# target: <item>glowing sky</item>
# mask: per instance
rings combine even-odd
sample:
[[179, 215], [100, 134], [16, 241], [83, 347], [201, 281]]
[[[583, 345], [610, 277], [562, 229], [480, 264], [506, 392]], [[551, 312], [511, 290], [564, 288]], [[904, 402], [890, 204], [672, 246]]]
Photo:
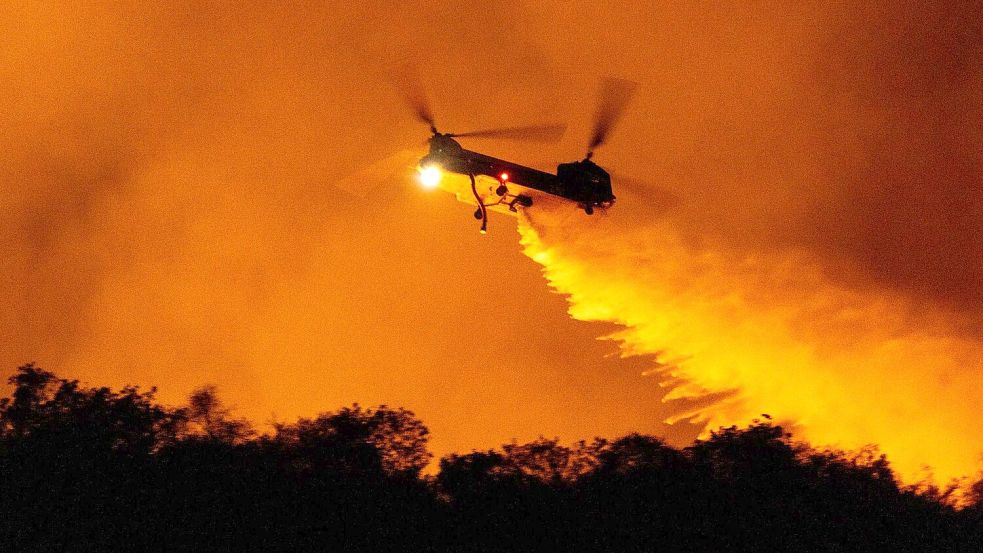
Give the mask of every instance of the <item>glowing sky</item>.
[[[354, 402], [399, 404], [415, 411], [432, 427], [437, 453], [547, 434], [573, 438], [638, 430], [689, 436], [689, 430], [662, 426], [675, 407], [662, 404], [658, 379], [641, 376], [651, 361], [618, 358], [616, 344], [593, 340], [616, 327], [571, 321], [564, 297], [550, 293], [538, 264], [522, 254], [512, 218], [494, 216], [488, 236], [479, 236], [469, 210], [443, 194], [422, 192], [395, 170], [368, 170], [385, 157], [421, 145], [427, 130], [413, 120], [390, 81], [395, 67], [412, 62], [425, 76], [441, 128], [452, 130], [564, 120], [571, 125], [562, 143], [545, 146], [475, 140], [473, 148], [544, 169], [583, 156], [598, 81], [609, 74], [639, 82], [638, 96], [596, 161], [648, 184], [648, 200], [619, 191], [617, 228], [669, 229], [682, 247], [727, 259], [762, 259], [770, 273], [788, 271], [789, 297], [811, 297], [798, 288], [815, 282], [867, 298], [893, 297], [947, 337], [977, 345], [983, 332], [983, 151], [983, 33], [980, 1], [930, 8], [916, 2], [795, 3], [784, 7], [630, 2], [414, 2], [300, 3], [134, 2], [127, 7], [79, 8], [75, 3], [7, 2], [0, 9], [0, 187], [0, 287], [7, 304], [0, 314], [0, 363], [9, 369], [27, 361], [95, 383], [159, 385], [161, 398], [179, 402], [196, 384], [215, 382], [239, 411], [262, 423]], [[979, 359], [969, 355], [960, 366], [957, 381], [977, 382]], [[811, 261], [808, 270], [780, 264], [793, 254]], [[623, 255], [636, 245], [616, 241], [610, 247]]]

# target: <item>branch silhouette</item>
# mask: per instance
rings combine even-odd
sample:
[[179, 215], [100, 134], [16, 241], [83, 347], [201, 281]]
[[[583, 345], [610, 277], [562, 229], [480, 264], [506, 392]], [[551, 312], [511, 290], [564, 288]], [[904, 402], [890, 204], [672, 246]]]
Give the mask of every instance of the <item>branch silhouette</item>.
[[565, 445], [547, 437], [490, 450], [448, 455], [439, 460], [437, 474], [427, 475], [429, 430], [412, 412], [399, 408], [350, 406], [277, 426], [262, 434], [231, 414], [214, 387], [196, 389], [185, 406], [169, 407], [157, 402], [154, 389], [89, 387], [27, 364], [10, 376], [11, 393], [0, 401], [0, 541], [9, 551], [207, 550], [284, 551], [980, 551], [983, 540], [983, 480], [967, 486], [964, 495], [926, 485], [901, 486], [885, 457], [872, 449], [853, 453], [817, 449], [796, 440], [768, 418], [744, 428], [723, 428], [685, 448], [674, 448], [656, 437], [637, 434]]

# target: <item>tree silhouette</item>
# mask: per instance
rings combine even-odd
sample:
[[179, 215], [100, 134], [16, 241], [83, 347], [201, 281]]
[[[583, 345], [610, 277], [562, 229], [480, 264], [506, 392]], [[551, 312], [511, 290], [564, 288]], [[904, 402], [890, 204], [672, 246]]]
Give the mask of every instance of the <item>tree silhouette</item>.
[[317, 472], [330, 472], [364, 476], [397, 476], [416, 477], [432, 458], [426, 447], [429, 431], [412, 413], [403, 409], [392, 409], [384, 405], [374, 409], [366, 409], [356, 404], [332, 413], [325, 413], [313, 419], [302, 418], [292, 425], [278, 425], [273, 441], [286, 450], [291, 451], [311, 469]]
[[885, 457], [871, 447], [857, 452], [819, 450], [797, 441], [771, 421], [719, 429], [686, 448], [676, 448], [655, 437], [637, 434], [565, 445], [547, 438], [441, 458], [436, 476], [422, 475], [430, 460], [427, 427], [404, 408], [350, 406], [277, 426], [261, 435], [223, 405], [214, 387], [196, 389], [184, 407], [165, 407], [155, 401], [154, 390], [91, 388], [26, 364], [9, 379], [14, 390], [0, 402], [0, 549], [14, 551], [588, 551], [940, 551], [977, 552], [983, 550], [983, 479], [971, 487], [957, 510], [953, 493], [924, 485], [901, 487]]
[[154, 402], [154, 391], [142, 392], [137, 387], [127, 387], [115, 392], [107, 388], [82, 388], [77, 381], [61, 379], [32, 365], [24, 365], [9, 381], [15, 388], [11, 398], [0, 401], [0, 470], [2, 490], [0, 506], [3, 512], [2, 539], [16, 550], [29, 550], [32, 543], [39, 542], [66, 550], [105, 547], [119, 534], [138, 535], [138, 517], [120, 517], [119, 513], [139, 514], [144, 508], [140, 497], [147, 493], [154, 453], [163, 445], [174, 441], [177, 419], [172, 413]]
[[256, 434], [247, 421], [231, 417], [231, 410], [222, 403], [214, 386], [209, 385], [194, 390], [188, 400], [188, 406], [176, 412], [182, 421], [182, 436], [186, 438], [195, 438], [232, 444], [240, 443]]

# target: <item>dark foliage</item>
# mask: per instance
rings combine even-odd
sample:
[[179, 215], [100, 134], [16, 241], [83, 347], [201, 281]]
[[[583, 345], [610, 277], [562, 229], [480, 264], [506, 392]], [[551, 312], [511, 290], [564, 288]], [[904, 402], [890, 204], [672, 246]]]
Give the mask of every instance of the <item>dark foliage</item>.
[[957, 510], [950, 494], [930, 487], [906, 488], [898, 484], [886, 459], [870, 450], [852, 454], [808, 448], [766, 421], [746, 428], [725, 428], [683, 450], [668, 446], [657, 438], [636, 434], [567, 447], [548, 439], [442, 458], [435, 477], [420, 476], [430, 459], [427, 427], [403, 409], [350, 407], [275, 427], [272, 433], [259, 435], [244, 421], [233, 418], [210, 387], [194, 392], [187, 407], [172, 409], [156, 404], [153, 390], [88, 388], [27, 364], [11, 377], [12, 395], [0, 402], [0, 549], [12, 551], [824, 551], [983, 551], [983, 482], [977, 483]]

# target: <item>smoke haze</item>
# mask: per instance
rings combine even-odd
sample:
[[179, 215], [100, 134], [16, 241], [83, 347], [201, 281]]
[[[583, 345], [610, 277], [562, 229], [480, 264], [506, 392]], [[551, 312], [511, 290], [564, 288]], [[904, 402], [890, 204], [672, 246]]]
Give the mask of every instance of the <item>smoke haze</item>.
[[[216, 381], [240, 409], [259, 422], [357, 401], [406, 405], [432, 425], [438, 450], [480, 447], [544, 431], [574, 437], [639, 429], [685, 439], [690, 431], [657, 422], [724, 398], [698, 414], [712, 424], [738, 422], [763, 411], [800, 426], [809, 438], [851, 446], [875, 442], [911, 476], [927, 463], [943, 478], [974, 471], [982, 449], [973, 403], [980, 394], [983, 287], [983, 92], [983, 3], [971, 1], [930, 7], [918, 2], [797, 3], [785, 6], [493, 1], [489, 3], [363, 2], [351, 4], [175, 2], [81, 8], [74, 3], [7, 3], [0, 7], [0, 186], [0, 289], [8, 303], [0, 314], [1, 363], [8, 368], [29, 361], [97, 383], [158, 384], [165, 399], [177, 401], [195, 385]], [[570, 300], [573, 317], [608, 323], [603, 328], [568, 320], [562, 297], [548, 294], [537, 267], [519, 254], [508, 218], [494, 217], [489, 237], [477, 237], [468, 210], [448, 199], [410, 189], [400, 168], [363, 171], [426, 138], [389, 82], [393, 68], [409, 62], [421, 68], [443, 131], [568, 119], [566, 140], [545, 148], [487, 140], [474, 148], [544, 169], [584, 156], [598, 81], [611, 75], [639, 82], [638, 96], [595, 160], [646, 185], [614, 180], [619, 203], [603, 217], [532, 211], [522, 230], [525, 251]], [[627, 352], [654, 354], [669, 367], [673, 395], [695, 399], [663, 406], [656, 379], [639, 377], [652, 360], [611, 358], [612, 344], [591, 339], [614, 332]]]

